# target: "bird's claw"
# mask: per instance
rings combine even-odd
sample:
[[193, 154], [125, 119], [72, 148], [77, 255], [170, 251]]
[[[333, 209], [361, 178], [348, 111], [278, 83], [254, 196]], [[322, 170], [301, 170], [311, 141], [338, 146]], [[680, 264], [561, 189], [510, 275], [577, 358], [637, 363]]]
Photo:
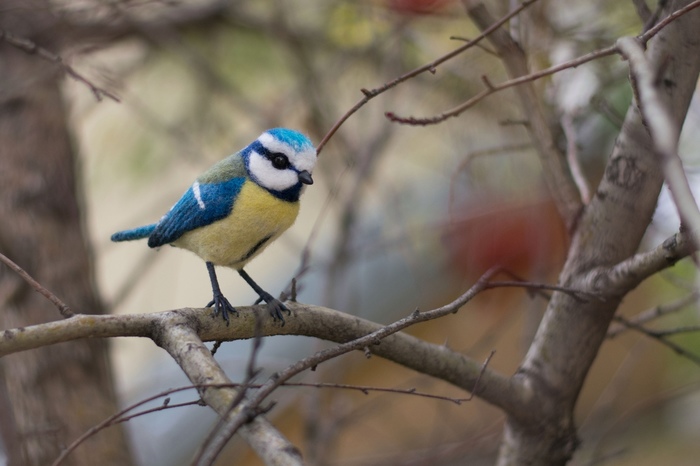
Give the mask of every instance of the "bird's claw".
[[285, 320], [282, 314], [282, 311], [286, 312], [288, 316], [291, 316], [291, 311], [279, 300], [274, 297], [268, 293], [260, 293], [260, 299], [256, 302], [264, 301], [266, 302], [269, 312], [273, 319], [281, 321], [281, 325], [284, 326]]
[[212, 317], [215, 317], [220, 314], [225, 321], [227, 326], [229, 326], [229, 314], [233, 314], [238, 316], [238, 312], [223, 295], [222, 293], [216, 293], [215, 291], [213, 298], [205, 307], [213, 307]]

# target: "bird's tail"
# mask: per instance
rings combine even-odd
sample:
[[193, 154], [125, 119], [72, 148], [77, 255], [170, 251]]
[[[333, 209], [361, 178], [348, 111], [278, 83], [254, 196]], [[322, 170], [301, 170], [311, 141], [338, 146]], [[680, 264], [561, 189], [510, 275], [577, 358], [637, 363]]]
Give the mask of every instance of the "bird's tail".
[[110, 237], [113, 242], [129, 241], [141, 239], [149, 237], [154, 230], [157, 224], [152, 224], [139, 227], [132, 229], [122, 231], [115, 233]]

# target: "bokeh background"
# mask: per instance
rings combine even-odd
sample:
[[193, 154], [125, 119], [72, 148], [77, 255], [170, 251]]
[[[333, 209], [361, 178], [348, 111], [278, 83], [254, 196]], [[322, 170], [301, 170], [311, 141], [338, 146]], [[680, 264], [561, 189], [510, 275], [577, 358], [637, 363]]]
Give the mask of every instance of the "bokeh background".
[[[97, 101], [82, 83], [66, 80], [65, 91], [80, 162], [88, 229], [97, 261], [97, 281], [105, 302], [117, 315], [202, 306], [211, 298], [205, 264], [191, 253], [171, 248], [150, 251], [145, 243], [111, 244], [108, 238], [114, 231], [158, 220], [200, 173], [224, 156], [241, 149], [268, 127], [285, 126], [303, 131], [317, 143], [338, 119], [362, 98], [361, 88], [371, 89], [434, 60], [479, 34], [457, 0], [286, 1], [67, 2], [60, 7], [88, 18], [112, 18], [137, 24], [136, 34], [65, 51], [66, 61], [119, 96], [122, 102]], [[298, 299], [387, 324], [417, 308], [428, 310], [453, 300], [489, 267], [499, 264], [531, 282], [555, 283], [569, 240], [544, 186], [538, 160], [528, 140], [522, 113], [511, 90], [492, 95], [464, 114], [433, 126], [404, 126], [386, 120], [385, 111], [404, 116], [433, 116], [456, 106], [483, 89], [482, 75], [495, 83], [507, 79], [500, 61], [485, 43], [371, 100], [346, 122], [324, 148], [295, 226], [246, 268], [273, 295], [287, 289], [292, 277], [298, 277]], [[278, 404], [268, 416], [302, 451], [311, 465], [435, 465], [492, 464], [499, 443], [503, 414], [452, 386], [357, 352], [322, 365], [298, 380], [407, 389], [463, 400], [462, 404], [412, 395], [311, 387], [281, 388], [274, 396]], [[640, 334], [623, 330], [604, 344], [577, 406], [582, 445], [571, 464], [692, 465], [700, 455], [699, 366]], [[595, 190], [631, 96], [625, 62], [611, 56], [536, 82], [553, 127], [573, 130], [559, 133], [561, 147], [574, 142], [588, 183]], [[410, 333], [484, 361], [504, 373], [514, 373], [533, 335], [547, 302], [520, 289], [488, 290], [453, 316], [409, 329]], [[643, 26], [631, 2], [540, 1], [509, 25], [529, 54], [532, 69], [541, 69], [613, 43], [619, 36], [638, 34]], [[195, 406], [159, 412], [129, 420], [129, 434], [142, 465], [185, 465], [216, 420], [209, 409]], [[119, 392], [124, 407], [166, 389], [189, 384], [175, 363], [150, 341], [119, 339], [111, 344]], [[641, 286], [625, 302], [621, 313], [630, 315], [683, 298], [685, 306], [658, 323], [659, 328], [698, 325], [695, 268], [686, 261]], [[329, 344], [306, 337], [265, 338], [259, 362], [267, 375]], [[692, 180], [697, 174], [700, 103], [694, 99], [684, 130], [682, 153]], [[233, 342], [223, 344], [216, 357], [233, 380], [242, 380], [251, 343]], [[673, 207], [664, 193], [645, 245], [650, 248], [678, 229]], [[219, 272], [224, 293], [235, 304], [251, 304], [256, 296], [233, 271]], [[260, 464], [244, 443], [236, 439], [216, 464]], [[673, 338], [690, 351], [700, 352], [698, 336], [693, 332]], [[495, 15], [505, 14], [513, 1], [485, 1]], [[171, 404], [197, 398], [191, 392], [172, 396]]]

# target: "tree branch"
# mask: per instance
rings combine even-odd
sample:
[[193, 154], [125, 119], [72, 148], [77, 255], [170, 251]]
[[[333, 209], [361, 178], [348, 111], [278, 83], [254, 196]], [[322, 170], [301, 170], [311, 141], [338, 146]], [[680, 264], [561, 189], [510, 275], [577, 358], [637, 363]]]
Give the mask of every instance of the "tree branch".
[[589, 284], [584, 289], [599, 293], [607, 290], [618, 294], [621, 290], [625, 292], [633, 289], [646, 279], [659, 272], [668, 268], [697, 250], [690, 233], [684, 231], [671, 236], [653, 250], [637, 254], [611, 267], [604, 267], [591, 270], [587, 277], [582, 279]]
[[[510, 412], [517, 412], [525, 408], [525, 400], [532, 398], [528, 390], [509, 379], [490, 370], [485, 365], [438, 345], [430, 344], [399, 331], [411, 325], [454, 313], [477, 294], [487, 288], [489, 279], [498, 270], [494, 269], [485, 274], [474, 286], [451, 303], [427, 312], [416, 311], [386, 327], [329, 309], [288, 303], [295, 316], [282, 328], [257, 306], [241, 307], [234, 326], [226, 326], [211, 317], [210, 309], [182, 309], [149, 314], [117, 316], [95, 315], [79, 315], [63, 320], [0, 332], [0, 356], [61, 342], [84, 338], [127, 336], [148, 337], [170, 353], [200, 392], [201, 398], [225, 420], [221, 431], [211, 441], [205, 452], [217, 452], [234, 432], [239, 431], [257, 453], [269, 464], [300, 464], [301, 458], [295, 447], [261, 416], [259, 406], [265, 398], [289, 378], [324, 361], [353, 350], [370, 348], [373, 353], [418, 371], [447, 381], [467, 391], [471, 391], [483, 399]], [[257, 335], [291, 334], [312, 336], [338, 342], [338, 346], [323, 351], [297, 362], [276, 375], [245, 399], [244, 392], [230, 388], [231, 382], [202, 342], [253, 338]]]
[[658, 72], [647, 58], [639, 41], [629, 37], [624, 37], [618, 40], [617, 45], [621, 52], [627, 59], [630, 65], [631, 77], [638, 107], [649, 130], [656, 150], [660, 158], [662, 168], [666, 182], [679, 214], [682, 225], [690, 229], [695, 236], [694, 240], [696, 244], [700, 244], [700, 212], [694, 198], [684, 171], [682, 162], [678, 154], [678, 143], [680, 135], [681, 125], [673, 118], [666, 102], [663, 101], [657, 90], [659, 85], [670, 86], [675, 85], [672, 81], [666, 80], [661, 84]]
[[[152, 338], [159, 342], [161, 338], [154, 333], [165, 325], [187, 325], [196, 331], [198, 338], [204, 341], [236, 340], [253, 338], [255, 334], [255, 312], [264, 312], [265, 306], [237, 307], [240, 314], [233, 325], [227, 327], [211, 317], [211, 309], [186, 308], [155, 313], [127, 315], [77, 315], [68, 319], [31, 326], [0, 331], [0, 357], [18, 352], [67, 341], [86, 338], [139, 337]], [[490, 403], [510, 409], [518, 404], [513, 383], [510, 379], [491, 370], [482, 371], [482, 363], [471, 359], [442, 345], [431, 344], [404, 333], [399, 332], [385, 338], [380, 335], [358, 343], [360, 349], [369, 346], [374, 354], [412, 369], [444, 380], [469, 392], [479, 379], [478, 396]], [[295, 315], [282, 327], [267, 316], [261, 319], [261, 332], [262, 336], [281, 335], [301, 335], [319, 338], [340, 343], [351, 342], [388, 327], [327, 308], [288, 302], [287, 305]], [[416, 312], [400, 322], [404, 327], [436, 317], [427, 312]], [[444, 316], [456, 311], [455, 305], [436, 309]], [[396, 328], [390, 326], [387, 333]], [[311, 360], [310, 365], [319, 363]], [[381, 344], [376, 344], [381, 338]]]
[[[193, 384], [200, 386], [198, 390], [203, 401], [221, 416], [225, 418], [234, 417], [240, 410], [240, 405], [236, 407], [238, 401], [244, 394], [232, 388], [211, 386], [206, 384], [231, 384], [232, 382], [212, 356], [210, 351], [203, 343], [197, 333], [198, 319], [192, 319], [187, 316], [169, 313], [157, 320], [152, 337], [156, 343], [168, 352], [180, 366]], [[269, 465], [290, 466], [302, 464], [301, 453], [263, 417], [257, 416], [240, 427], [240, 432], [257, 454]], [[255, 318], [253, 318], [253, 327], [255, 332]]]
[[[289, 366], [285, 369], [275, 374], [247, 400], [243, 404], [242, 408], [223, 430], [233, 436], [237, 427], [243, 425], [246, 416], [257, 411], [262, 402], [276, 389], [287, 380], [305, 370], [350, 351], [362, 349], [382, 355], [382, 349], [394, 342], [396, 346], [395, 357], [413, 357], [425, 343], [417, 339], [405, 342], [395, 342], [397, 332], [414, 324], [456, 313], [462, 306], [488, 287], [489, 281], [500, 269], [492, 268], [481, 276], [472, 287], [451, 303], [429, 311], [421, 312], [417, 309], [408, 316], [393, 323], [382, 327], [334, 347], [322, 350]], [[475, 388], [483, 386], [484, 392], [489, 391], [489, 395], [479, 392], [480, 397], [500, 407], [515, 416], [520, 415], [522, 411], [529, 409], [528, 402], [534, 398], [527, 386], [503, 380], [498, 380], [500, 377], [487, 370], [486, 363], [480, 365], [463, 357], [464, 364], [459, 368], [450, 369], [449, 373], [454, 373], [459, 379], [449, 379], [437, 376], [457, 385], [456, 380], [468, 383], [460, 386], [466, 390], [475, 393]], [[425, 361], [427, 365], [419, 371], [434, 376], [435, 369], [429, 366], [442, 367], [445, 358], [435, 357]], [[225, 442], [229, 439], [221, 437], [219, 442]], [[401, 343], [409, 343], [409, 346], [402, 347]], [[497, 397], [489, 398], [497, 393]], [[319, 327], [317, 321], [314, 326]]]

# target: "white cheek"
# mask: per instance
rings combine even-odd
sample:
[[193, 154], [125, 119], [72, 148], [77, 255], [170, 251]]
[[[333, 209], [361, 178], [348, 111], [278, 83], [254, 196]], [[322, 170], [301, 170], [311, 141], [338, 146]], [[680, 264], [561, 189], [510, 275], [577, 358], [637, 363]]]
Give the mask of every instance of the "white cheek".
[[280, 191], [290, 188], [298, 183], [298, 175], [294, 171], [289, 169], [285, 170], [279, 170], [274, 168], [269, 160], [255, 152], [251, 152], [249, 162], [249, 168], [251, 176], [256, 180], [258, 184], [265, 188], [273, 190]]
[[315, 149], [311, 149], [306, 151], [298, 153], [293, 157], [292, 162], [296, 168], [300, 171], [306, 170], [312, 174], [317, 158]]

